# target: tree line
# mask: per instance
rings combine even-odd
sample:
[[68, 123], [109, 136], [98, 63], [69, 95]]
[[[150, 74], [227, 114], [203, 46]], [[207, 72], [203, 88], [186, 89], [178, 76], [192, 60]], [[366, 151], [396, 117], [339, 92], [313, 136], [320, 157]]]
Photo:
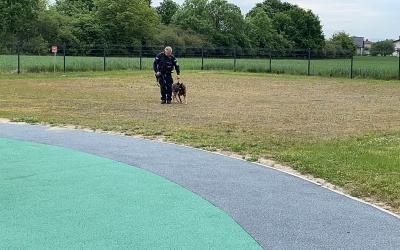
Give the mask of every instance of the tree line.
[[112, 44], [142, 46], [162, 46], [169, 45], [183, 49], [190, 48], [253, 48], [275, 50], [302, 49], [324, 50], [334, 54], [343, 51], [355, 51], [356, 47], [349, 35], [344, 32], [337, 32], [329, 39], [325, 39], [319, 17], [310, 10], [305, 10], [296, 5], [278, 0], [267, 0], [257, 4], [247, 13], [243, 15], [239, 7], [225, 0], [185, 0], [181, 6], [172, 0], [163, 0], [158, 7], [152, 7], [152, 0], [56, 0], [54, 4], [46, 0], [0, 0], [0, 22], [1, 26], [0, 35], [0, 52], [5, 53], [15, 51], [15, 43], [28, 44], [33, 53], [46, 53], [49, 49], [49, 44]]

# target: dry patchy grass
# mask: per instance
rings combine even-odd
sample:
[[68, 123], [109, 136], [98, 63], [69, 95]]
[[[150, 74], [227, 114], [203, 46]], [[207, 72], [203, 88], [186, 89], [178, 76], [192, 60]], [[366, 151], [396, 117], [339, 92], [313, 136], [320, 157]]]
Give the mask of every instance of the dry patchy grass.
[[[108, 75], [93, 77], [74, 77], [38, 79], [1, 79], [1, 112], [10, 116], [34, 116], [42, 120], [76, 124], [76, 115], [80, 125], [100, 127], [105, 126], [120, 126], [129, 132], [134, 133], [136, 128], [128, 125], [139, 125], [150, 121], [151, 128], [163, 131], [196, 128], [219, 130], [237, 130], [260, 136], [267, 133], [277, 136], [290, 136], [294, 138], [315, 138], [320, 139], [353, 135], [398, 128], [400, 115], [400, 85], [395, 82], [332, 80], [322, 78], [240, 74], [222, 74], [206, 72], [187, 73], [184, 80], [188, 88], [189, 105], [160, 105], [158, 88], [151, 74]], [[145, 128], [140, 128], [145, 132], [153, 133]]]

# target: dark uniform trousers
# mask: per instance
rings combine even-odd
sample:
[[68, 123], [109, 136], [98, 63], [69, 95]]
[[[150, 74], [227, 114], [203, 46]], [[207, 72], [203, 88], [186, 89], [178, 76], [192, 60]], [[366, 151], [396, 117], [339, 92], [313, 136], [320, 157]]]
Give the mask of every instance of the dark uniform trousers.
[[162, 73], [161, 78], [160, 76], [159, 80], [161, 95], [161, 100], [164, 101], [171, 101], [172, 99], [172, 86], [173, 82], [172, 73], [170, 72], [165, 72], [167, 73]]

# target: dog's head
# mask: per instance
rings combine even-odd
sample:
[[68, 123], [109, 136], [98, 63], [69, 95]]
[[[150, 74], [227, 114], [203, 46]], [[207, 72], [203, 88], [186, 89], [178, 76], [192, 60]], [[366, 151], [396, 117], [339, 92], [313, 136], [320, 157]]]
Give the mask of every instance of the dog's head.
[[178, 91], [180, 94], [184, 94], [186, 91], [186, 85], [185, 87], [184, 83], [179, 82], [177, 83]]

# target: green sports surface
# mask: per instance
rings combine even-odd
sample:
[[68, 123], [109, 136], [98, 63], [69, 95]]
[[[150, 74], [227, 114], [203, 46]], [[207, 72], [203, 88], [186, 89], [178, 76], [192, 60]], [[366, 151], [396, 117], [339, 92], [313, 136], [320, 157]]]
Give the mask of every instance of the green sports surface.
[[261, 249], [257, 242], [226, 213], [190, 191], [164, 178], [139, 168], [97, 156], [65, 148], [10, 139], [0, 139], [0, 249]]

